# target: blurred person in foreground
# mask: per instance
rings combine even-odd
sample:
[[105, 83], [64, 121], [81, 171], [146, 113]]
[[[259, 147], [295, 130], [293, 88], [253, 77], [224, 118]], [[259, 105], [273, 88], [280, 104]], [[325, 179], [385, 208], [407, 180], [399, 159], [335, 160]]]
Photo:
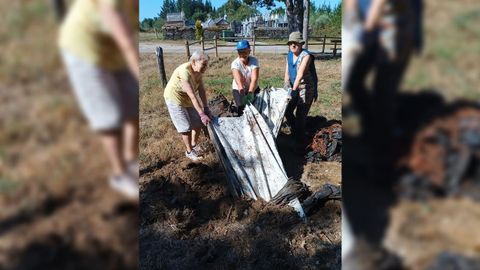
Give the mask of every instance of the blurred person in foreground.
[[260, 90], [258, 86], [259, 72], [259, 64], [257, 58], [250, 56], [250, 46], [248, 40], [241, 40], [237, 43], [236, 48], [239, 56], [231, 63], [231, 68], [233, 76], [232, 87], [232, 93], [238, 114], [241, 115], [247, 102], [252, 102], [255, 94], [259, 93]]
[[303, 153], [305, 147], [304, 143], [306, 119], [312, 103], [318, 98], [317, 86], [318, 80], [314, 63], [314, 56], [308, 51], [302, 48], [305, 43], [299, 31], [290, 33], [287, 44], [289, 49], [286, 60], [286, 65], [284, 77], [284, 89], [291, 89], [291, 99], [286, 109], [285, 115], [290, 126], [297, 143], [296, 152]]
[[[395, 181], [395, 171], [394, 138], [402, 132], [395, 129], [396, 98], [399, 87], [412, 53], [421, 48], [420, 20], [421, 0], [347, 0], [345, 4], [345, 17], [350, 25], [348, 30], [358, 34], [357, 39], [350, 47], [354, 50], [344, 87], [351, 99], [351, 104], [343, 107], [343, 117], [348, 117], [352, 111], [361, 117], [361, 128], [359, 132], [352, 132], [345, 128], [343, 184], [344, 212], [354, 238], [352, 250], [344, 252], [346, 259], [342, 265], [346, 269], [401, 269], [401, 263], [397, 256], [383, 249], [382, 242], [388, 223], [388, 208], [396, 200], [393, 188]], [[370, 85], [366, 86], [370, 73], [374, 73]]]
[[164, 94], [165, 102], [172, 121], [178, 133], [180, 133], [182, 140], [186, 148], [185, 156], [193, 161], [198, 161], [202, 159], [198, 143], [198, 139], [203, 125], [208, 125], [212, 119], [212, 115], [209, 109], [202, 77], [208, 66], [208, 56], [200, 52], [196, 51], [191, 55], [189, 62], [182, 64], [175, 69], [165, 89]]
[[139, 62], [137, 46], [137, 41], [134, 34], [137, 28], [138, 6], [138, 1], [120, 0], [76, 0], [70, 9], [62, 24], [59, 35], [59, 44], [64, 62], [75, 94], [78, 102], [93, 131], [98, 134], [108, 156], [112, 169], [109, 181], [112, 188], [131, 198], [138, 198], [138, 142]]

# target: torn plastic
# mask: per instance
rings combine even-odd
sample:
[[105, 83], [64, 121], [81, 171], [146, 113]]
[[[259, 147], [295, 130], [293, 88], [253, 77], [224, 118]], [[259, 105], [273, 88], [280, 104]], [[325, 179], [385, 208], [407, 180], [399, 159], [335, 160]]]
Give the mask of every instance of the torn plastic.
[[[255, 199], [261, 198], [269, 203], [284, 186], [289, 181], [275, 143], [275, 138], [278, 133], [289, 98], [285, 89], [273, 89], [261, 91], [254, 102], [255, 106], [247, 104], [242, 117], [217, 117], [208, 127], [209, 134], [220, 161], [226, 172], [229, 188], [235, 197], [247, 197]], [[307, 218], [297, 197], [293, 197], [288, 204], [296, 210], [302, 219]]]
[[275, 138], [276, 138], [279, 132], [286, 109], [291, 97], [290, 95], [291, 89], [288, 92], [282, 88], [272, 88], [270, 89], [265, 89], [260, 92], [256, 97], [253, 103], [255, 107], [260, 113], [270, 128]]

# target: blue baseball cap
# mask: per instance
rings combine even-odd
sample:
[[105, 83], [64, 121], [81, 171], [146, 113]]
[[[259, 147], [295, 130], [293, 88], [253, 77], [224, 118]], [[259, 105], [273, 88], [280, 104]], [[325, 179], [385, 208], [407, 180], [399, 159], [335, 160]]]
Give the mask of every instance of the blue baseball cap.
[[246, 40], [241, 40], [237, 43], [236, 48], [238, 50], [249, 49], [250, 47], [249, 42]]

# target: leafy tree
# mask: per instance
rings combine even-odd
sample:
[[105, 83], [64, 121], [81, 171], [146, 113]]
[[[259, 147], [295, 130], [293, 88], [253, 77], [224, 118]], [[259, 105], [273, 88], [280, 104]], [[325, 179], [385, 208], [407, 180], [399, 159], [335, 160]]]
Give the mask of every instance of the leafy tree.
[[141, 29], [146, 31], [151, 29], [152, 28], [155, 21], [154, 19], [150, 18], [145, 18], [145, 20], [144, 18], [140, 24]]
[[197, 40], [200, 40], [203, 35], [203, 28], [201, 23], [203, 23], [199, 20], [198, 19], [195, 23], [195, 36]]
[[240, 0], [228, 0], [227, 2], [217, 9], [214, 13], [213, 17], [223, 17], [224, 14], [227, 15], [227, 20], [230, 22], [234, 20], [241, 21], [254, 15], [259, 14], [259, 13], [255, 8], [248, 5], [244, 3]]
[[164, 0], [160, 13], [157, 15], [161, 18], [162, 18], [166, 19], [166, 15], [169, 13], [175, 12], [179, 9], [177, 9], [178, 5], [176, 4], [175, 0]]
[[191, 17], [192, 20], [196, 21], [201, 20], [199, 21], [204, 21], [206, 19], [207, 15], [205, 12], [202, 12], [197, 10]]

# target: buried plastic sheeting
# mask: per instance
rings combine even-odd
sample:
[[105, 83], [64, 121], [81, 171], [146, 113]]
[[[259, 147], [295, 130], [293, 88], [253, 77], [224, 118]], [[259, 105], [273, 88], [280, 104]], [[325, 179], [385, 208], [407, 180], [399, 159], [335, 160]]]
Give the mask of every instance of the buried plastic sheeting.
[[[224, 117], [216, 118], [213, 123], [209, 125], [208, 130], [213, 144], [223, 166], [226, 171], [229, 187], [233, 194], [238, 197], [249, 197], [255, 199], [261, 198], [268, 202], [284, 187], [288, 180], [284, 167], [275, 143], [275, 138], [271, 128], [275, 129], [275, 123], [282, 120], [285, 108], [278, 110], [279, 113], [273, 115], [278, 118], [271, 121], [274, 124], [269, 126], [255, 106], [249, 104], [245, 106], [244, 114], [240, 117]], [[272, 94], [268, 99], [264, 92], [259, 94], [256, 100], [257, 104], [261, 104], [265, 105], [272, 104]], [[297, 198], [294, 198], [289, 204], [297, 211], [302, 218], [306, 218], [304, 212]], [[269, 106], [263, 106], [264, 112], [273, 112], [273, 110], [264, 109]], [[288, 100], [282, 106], [286, 107]], [[259, 103], [259, 99], [264, 101]]]
[[287, 106], [291, 98], [287, 91], [282, 88], [273, 88], [267, 89], [261, 91], [256, 97], [253, 104], [263, 117], [275, 137], [278, 135]]

